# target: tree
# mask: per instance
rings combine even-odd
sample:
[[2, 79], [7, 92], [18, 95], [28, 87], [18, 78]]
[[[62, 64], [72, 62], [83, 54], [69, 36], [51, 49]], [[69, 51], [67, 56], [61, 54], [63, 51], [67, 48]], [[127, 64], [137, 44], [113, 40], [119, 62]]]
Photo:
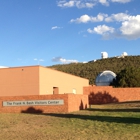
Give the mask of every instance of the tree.
[[[118, 58], [114, 57], [106, 59], [100, 59], [96, 61], [90, 61], [87, 63], [74, 63], [57, 65], [49, 66], [51, 68], [61, 71], [71, 74], [81, 77], [86, 78], [90, 79], [89, 80], [90, 85], [91, 85], [95, 84], [95, 80], [99, 73], [106, 70], [110, 70], [117, 74], [118, 73], [122, 70], [123, 70], [128, 67], [140, 67], [140, 55], [138, 56], [127, 56], [123, 58]], [[123, 82], [125, 87], [125, 80], [124, 81], [123, 79], [122, 84]], [[134, 80], [133, 82], [135, 82]]]
[[115, 78], [111, 84], [112, 86], [119, 87], [140, 87], [140, 66], [139, 68], [133, 67], [128, 67], [122, 70], [117, 74], [116, 79]]

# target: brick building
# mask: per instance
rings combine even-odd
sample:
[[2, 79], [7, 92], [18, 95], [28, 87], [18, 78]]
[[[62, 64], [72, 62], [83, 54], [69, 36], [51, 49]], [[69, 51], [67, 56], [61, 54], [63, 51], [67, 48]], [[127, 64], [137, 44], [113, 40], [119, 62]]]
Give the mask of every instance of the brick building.
[[89, 80], [69, 74], [52, 69], [40, 66], [27, 66], [25, 67], [20, 67], [4, 68], [0, 69], [0, 113], [15, 112], [15, 113], [26, 112], [52, 113], [69, 112], [76, 111], [87, 108], [88, 106], [88, 95], [84, 95], [83, 92], [83, 87], [85, 86], [89, 86]]

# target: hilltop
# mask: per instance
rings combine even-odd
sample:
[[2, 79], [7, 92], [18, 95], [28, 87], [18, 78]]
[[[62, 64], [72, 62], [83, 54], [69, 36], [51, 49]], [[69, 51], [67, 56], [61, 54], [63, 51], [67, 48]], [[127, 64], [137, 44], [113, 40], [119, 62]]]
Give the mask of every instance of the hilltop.
[[140, 67], [140, 55], [138, 56], [126, 56], [123, 58], [117, 58], [115, 57], [103, 59], [98, 60], [94, 62], [95, 61], [91, 61], [87, 63], [74, 63], [57, 65], [49, 66], [51, 68], [68, 73], [85, 78], [89, 79], [90, 83], [90, 84], [94, 84], [96, 77], [99, 73], [105, 70], [110, 70], [117, 74], [119, 72], [123, 69], [127, 67]]

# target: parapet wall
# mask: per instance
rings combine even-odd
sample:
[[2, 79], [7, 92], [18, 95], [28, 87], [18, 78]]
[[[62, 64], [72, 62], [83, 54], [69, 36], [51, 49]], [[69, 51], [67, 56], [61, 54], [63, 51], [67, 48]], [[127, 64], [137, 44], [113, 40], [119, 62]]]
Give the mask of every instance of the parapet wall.
[[89, 95], [89, 104], [100, 104], [105, 103], [118, 102], [135, 101], [140, 101], [140, 88], [114, 88], [111, 86], [87, 86], [89, 87], [84, 87], [83, 90], [83, 94], [85, 95]]
[[[70, 112], [77, 111], [81, 109], [86, 109], [84, 108], [88, 107], [88, 95], [84, 95], [66, 94], [61, 94], [57, 95], [40, 95], [22, 96], [2, 97], [0, 97], [0, 113], [65, 113]], [[44, 104], [39, 104], [41, 103], [46, 103]]]

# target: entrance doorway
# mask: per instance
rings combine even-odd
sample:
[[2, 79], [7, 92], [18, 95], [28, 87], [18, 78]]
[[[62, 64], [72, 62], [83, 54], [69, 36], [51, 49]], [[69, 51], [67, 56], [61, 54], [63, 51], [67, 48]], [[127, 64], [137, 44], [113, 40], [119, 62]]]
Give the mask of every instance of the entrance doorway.
[[57, 87], [53, 87], [53, 94], [59, 94], [59, 88]]

